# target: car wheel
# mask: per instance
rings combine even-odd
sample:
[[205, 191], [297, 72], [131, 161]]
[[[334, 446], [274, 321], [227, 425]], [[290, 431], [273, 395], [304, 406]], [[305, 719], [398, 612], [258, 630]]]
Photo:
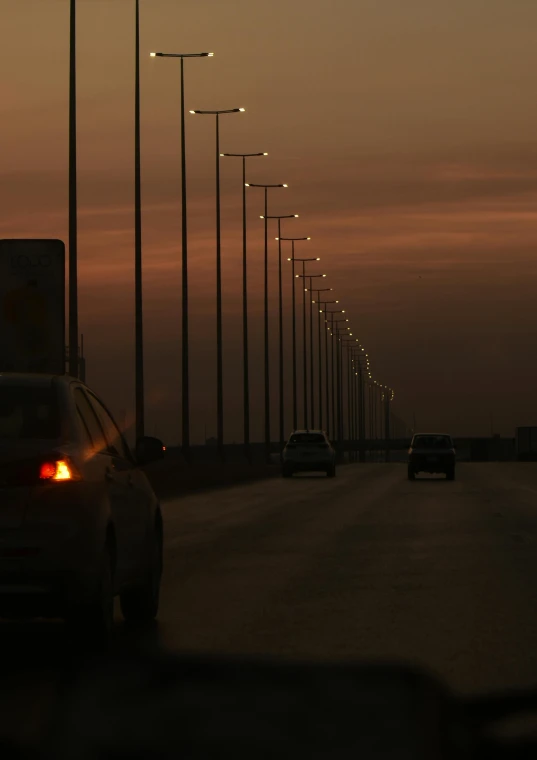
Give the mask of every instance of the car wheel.
[[93, 599], [83, 604], [74, 604], [68, 611], [66, 616], [68, 624], [76, 639], [88, 644], [90, 648], [99, 650], [106, 649], [110, 641], [114, 623], [114, 585], [113, 576], [114, 572], [113, 553], [109, 544], [106, 544], [101, 555], [101, 564], [99, 581]]
[[415, 479], [416, 474], [413, 468], [409, 466], [408, 469], [408, 480], [414, 481]]
[[453, 467], [446, 472], [446, 479], [451, 481], [455, 480], [455, 470]]
[[332, 478], [336, 476], [336, 468], [334, 463], [327, 471], [327, 477]]
[[288, 478], [292, 477], [293, 473], [293, 471], [291, 467], [284, 465], [282, 469], [282, 477], [287, 478]]
[[160, 591], [163, 563], [163, 543], [161, 530], [156, 526], [153, 532], [150, 561], [150, 566], [146, 573], [146, 578], [139, 585], [120, 593], [120, 605], [124, 619], [129, 623], [148, 623], [155, 619], [158, 613], [160, 596]]

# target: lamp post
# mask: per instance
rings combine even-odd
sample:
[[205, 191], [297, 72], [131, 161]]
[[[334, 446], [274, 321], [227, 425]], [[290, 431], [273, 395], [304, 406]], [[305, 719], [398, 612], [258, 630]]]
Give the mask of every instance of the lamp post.
[[[362, 445], [364, 437], [364, 417], [365, 411], [363, 401], [363, 391], [362, 360], [365, 359], [363, 353], [364, 350], [356, 338], [349, 346], [352, 367], [353, 387], [354, 421], [354, 432], [356, 442], [360, 444], [359, 449], [359, 460], [363, 462], [363, 449]], [[358, 383], [356, 388], [356, 378], [358, 378]]]
[[[322, 362], [321, 319], [321, 315], [318, 307], [317, 306], [318, 320], [318, 396], [319, 406], [318, 408], [319, 424], [320, 429], [323, 429], [323, 414], [322, 391]], [[310, 293], [317, 293], [317, 300], [318, 300], [322, 292], [332, 291], [332, 288], [319, 288], [315, 289], [310, 287]], [[311, 306], [317, 301], [311, 299]]]
[[296, 296], [295, 291], [295, 261], [299, 259], [295, 259], [295, 241], [309, 241], [311, 237], [295, 237], [293, 238], [280, 238], [280, 240], [291, 241], [292, 245], [292, 256], [288, 259], [292, 264], [292, 352], [293, 382], [293, 429], [296, 430], [298, 426], [297, 399], [297, 378], [296, 355], [296, 315], [295, 300]]
[[[343, 319], [335, 320], [332, 315], [331, 322], [332, 344], [332, 411], [334, 435], [335, 440], [339, 443], [341, 438], [341, 375], [340, 360], [339, 323], [348, 322], [348, 319]], [[334, 325], [337, 326], [334, 333]], [[334, 378], [334, 371], [337, 376]], [[329, 312], [333, 314], [338, 312]]]
[[249, 390], [249, 368], [248, 345], [248, 311], [247, 288], [247, 230], [246, 207], [246, 158], [263, 157], [269, 155], [265, 152], [259, 152], [257, 153], [243, 153], [239, 154], [231, 153], [221, 153], [220, 157], [238, 157], [242, 159], [242, 191], [243, 213], [243, 254], [242, 258], [243, 300], [243, 427], [244, 431], [243, 434], [246, 459], [251, 463], [250, 439], [250, 413]]
[[354, 457], [355, 429], [355, 410], [354, 387], [352, 371], [353, 367], [352, 347], [354, 343], [352, 336], [352, 332], [347, 336], [343, 336], [341, 339], [342, 346], [347, 350], [345, 356], [346, 360], [347, 390], [347, 406], [346, 410], [347, 426], [347, 439], [349, 443], [349, 461], [353, 461]]
[[[329, 330], [327, 321], [323, 316], [323, 323], [325, 327], [324, 333], [325, 337], [325, 396], [326, 418], [326, 430], [329, 435], [330, 428], [330, 398], [329, 375], [329, 362], [328, 339], [328, 334]], [[336, 304], [340, 302], [337, 300], [330, 301], [319, 301], [317, 305], [324, 307], [330, 304]], [[322, 308], [318, 309], [319, 322], [321, 322], [321, 314], [324, 313]]]
[[135, 417], [136, 439], [143, 437], [145, 426], [144, 383], [143, 332], [143, 303], [142, 280], [142, 236], [141, 213], [141, 155], [140, 132], [140, 13], [139, 0], [136, 0], [135, 5]]
[[69, 159], [69, 217], [68, 221], [69, 231], [69, 292], [69, 374], [73, 377], [78, 377], [79, 373], [78, 348], [78, 303], [77, 216], [77, 126], [76, 122], [77, 112], [76, 67], [76, 0], [70, 0], [70, 35], [69, 80], [69, 143], [68, 147]]
[[292, 214], [288, 215], [275, 215], [267, 216], [267, 219], [277, 219], [278, 225], [278, 278], [279, 300], [279, 432], [280, 446], [283, 448], [285, 442], [284, 425], [284, 409], [285, 405], [284, 392], [284, 357], [283, 334], [283, 302], [282, 279], [282, 258], [281, 235], [281, 220], [289, 218], [298, 218], [299, 214]]
[[327, 318], [324, 322], [329, 323], [329, 327], [331, 335], [331, 391], [332, 431], [334, 441], [337, 437], [336, 410], [335, 405], [335, 381], [334, 350], [335, 352], [334, 343], [334, 324], [340, 321], [343, 322], [348, 322], [348, 319], [334, 320], [334, 315], [340, 313], [345, 313], [345, 310], [329, 310], [323, 313], [330, 316], [330, 323]]
[[[339, 332], [339, 326], [336, 327], [337, 337], [337, 390], [338, 388], [337, 397], [338, 440], [341, 444], [344, 440], [343, 406], [344, 402], [343, 369], [343, 356], [342, 345], [344, 334]], [[347, 331], [351, 328], [347, 326]]]
[[271, 461], [270, 406], [270, 369], [269, 364], [270, 360], [269, 343], [269, 317], [268, 294], [268, 189], [273, 188], [286, 188], [289, 186], [284, 183], [275, 184], [253, 183], [246, 183], [247, 187], [264, 188], [264, 214], [259, 217], [264, 219], [264, 389], [265, 401], [264, 420], [265, 442], [265, 454], [267, 462]]
[[[314, 361], [313, 338], [313, 304], [310, 296], [309, 300], [310, 344], [310, 411], [311, 427], [315, 429], [315, 410], [314, 377]], [[327, 276], [324, 274], [318, 274], [314, 275], [306, 275], [305, 279], [309, 280], [309, 288], [304, 288], [304, 300], [306, 292], [311, 292], [312, 288], [312, 282], [314, 278], [325, 277]], [[320, 362], [320, 353], [319, 355], [319, 364]]]
[[223, 372], [222, 317], [222, 293], [221, 270], [221, 223], [220, 200], [220, 161], [219, 134], [220, 116], [233, 113], [244, 112], [245, 108], [234, 108], [222, 110], [191, 110], [190, 113], [194, 114], [215, 116], [216, 155], [216, 278], [217, 346], [217, 446], [220, 459], [224, 461], [224, 422], [223, 399]]
[[[308, 401], [307, 354], [307, 338], [306, 315], [306, 288], [303, 288], [303, 392], [304, 396], [303, 401], [304, 405], [303, 409], [304, 421], [304, 427], [307, 431], [309, 427], [308, 420]], [[305, 269], [308, 262], [321, 260], [318, 258], [300, 259], [295, 259], [302, 262], [302, 274], [295, 275], [296, 278], [306, 279], [306, 274]]]
[[359, 411], [359, 401], [357, 397], [356, 380], [355, 363], [356, 353], [359, 349], [359, 339], [351, 337], [351, 332], [349, 338], [345, 337], [341, 340], [347, 349], [348, 391], [348, 418], [349, 438], [352, 442], [351, 451], [353, 455], [349, 458], [354, 462], [356, 459], [356, 450], [359, 437], [360, 416]]
[[182, 280], [182, 399], [182, 434], [181, 439], [183, 455], [188, 459], [190, 452], [190, 415], [189, 370], [189, 297], [188, 272], [187, 203], [186, 156], [185, 112], [184, 97], [184, 58], [198, 58], [213, 57], [213, 53], [170, 53], [157, 52], [149, 54], [152, 57], [180, 59], [180, 109], [181, 139], [181, 185], [182, 239], [181, 258]]

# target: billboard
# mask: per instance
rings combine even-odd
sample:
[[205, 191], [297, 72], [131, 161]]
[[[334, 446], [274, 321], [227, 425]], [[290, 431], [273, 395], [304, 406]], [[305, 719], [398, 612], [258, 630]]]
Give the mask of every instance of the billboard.
[[0, 372], [37, 372], [65, 374], [65, 246], [62, 241], [53, 239], [0, 239]]

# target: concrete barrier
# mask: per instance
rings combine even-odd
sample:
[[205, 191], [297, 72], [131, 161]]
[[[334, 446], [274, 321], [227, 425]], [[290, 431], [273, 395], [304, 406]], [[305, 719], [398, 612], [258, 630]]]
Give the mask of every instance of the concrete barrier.
[[232, 460], [224, 463], [215, 460], [213, 456], [202, 458], [193, 456], [190, 462], [186, 462], [178, 452], [167, 453], [166, 459], [147, 466], [144, 470], [150, 481], [152, 486], [159, 498], [168, 498], [194, 492], [229, 487], [240, 483], [280, 476], [281, 469], [278, 461], [268, 464], [263, 462], [255, 461], [250, 464], [245, 460]]

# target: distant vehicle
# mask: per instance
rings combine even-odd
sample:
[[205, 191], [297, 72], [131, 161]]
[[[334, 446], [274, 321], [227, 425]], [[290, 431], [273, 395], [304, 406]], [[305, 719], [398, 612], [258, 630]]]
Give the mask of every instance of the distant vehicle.
[[537, 461], [537, 426], [516, 427], [516, 457], [518, 461]]
[[107, 408], [85, 384], [67, 376], [0, 373], [0, 618], [63, 617], [96, 639], [105, 640], [112, 629], [114, 597], [119, 594], [123, 615], [127, 621], [149, 621], [157, 615], [162, 567], [163, 526], [159, 503], [141, 466], [163, 457], [163, 443], [155, 438], [140, 438], [134, 456]]
[[296, 430], [291, 435], [283, 451], [282, 473], [283, 477], [291, 477], [296, 472], [303, 472], [324, 471], [328, 477], [335, 477], [336, 471], [336, 453], [324, 431], [320, 430]]
[[431, 474], [440, 473], [445, 474], [448, 480], [455, 480], [455, 469], [456, 455], [453, 441], [450, 435], [442, 434], [414, 434], [409, 451], [408, 466], [408, 480], [414, 480], [417, 473], [427, 473]]

